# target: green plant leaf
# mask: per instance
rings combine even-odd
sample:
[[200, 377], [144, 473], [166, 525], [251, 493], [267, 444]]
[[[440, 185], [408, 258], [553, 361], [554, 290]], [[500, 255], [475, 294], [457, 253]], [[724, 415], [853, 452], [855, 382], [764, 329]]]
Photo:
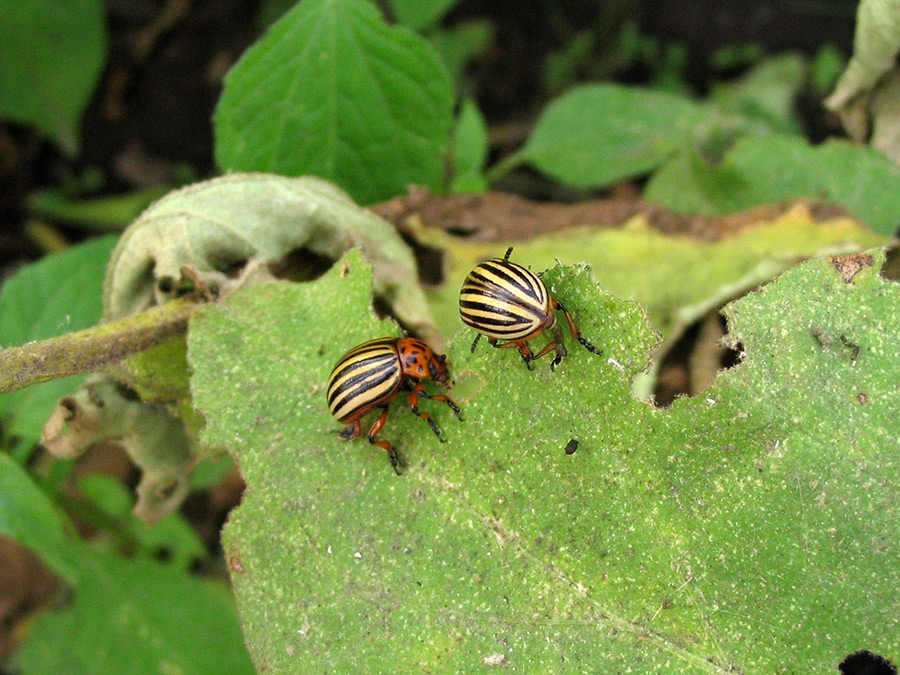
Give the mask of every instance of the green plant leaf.
[[40, 616], [32, 625], [27, 641], [16, 657], [25, 673], [61, 673], [107, 675], [126, 673], [179, 673], [185, 675], [211, 675], [223, 673], [249, 674], [254, 672], [243, 644], [232, 600], [223, 585], [201, 581], [159, 564], [138, 560], [124, 560], [112, 554], [84, 548], [81, 579], [72, 602], [66, 609]]
[[696, 156], [681, 155], [671, 160], [651, 178], [643, 195], [649, 200], [679, 212], [720, 214], [733, 212], [763, 204], [798, 198], [813, 198], [839, 203], [876, 231], [885, 235], [892, 235], [900, 219], [900, 168], [879, 152], [841, 140], [831, 140], [819, 146], [811, 146], [799, 137], [777, 135], [764, 138], [747, 137], [739, 140], [720, 164], [712, 167]]
[[74, 199], [61, 189], [50, 189], [30, 194], [28, 200], [29, 210], [40, 217], [49, 218], [95, 230], [121, 230], [140, 215], [151, 203], [165, 195], [171, 189], [166, 186], [153, 186], [124, 194], [87, 199]]
[[510, 166], [525, 161], [552, 177], [575, 186], [586, 188], [612, 185], [621, 180], [650, 172], [688, 143], [691, 129], [708, 115], [700, 106], [680, 96], [610, 84], [594, 84], [574, 88], [547, 106], [525, 146], [506, 164]]
[[466, 67], [473, 58], [483, 53], [493, 38], [493, 25], [487, 20], [472, 19], [467, 21], [462, 21], [449, 27], [435, 27], [425, 37], [436, 51], [450, 74], [452, 81], [459, 83], [460, 88], [465, 89], [464, 77]]
[[741, 116], [761, 126], [759, 132], [768, 131], [784, 133], [802, 133], [802, 125], [795, 113], [795, 98], [805, 82], [809, 68], [807, 58], [797, 53], [786, 53], [765, 59], [736, 81], [716, 84], [711, 93], [711, 100], [724, 111]]
[[399, 22], [414, 30], [422, 30], [435, 24], [451, 9], [457, 4], [458, 0], [393, 0], [391, 4]]
[[488, 132], [486, 123], [476, 103], [472, 99], [468, 99], [462, 104], [454, 136], [453, 150], [454, 174], [450, 189], [455, 192], [483, 192], [488, 188], [482, 174], [488, 154]]
[[63, 522], [46, 495], [38, 488], [24, 469], [6, 453], [0, 453], [0, 535], [8, 536], [35, 552], [47, 566], [57, 574], [70, 581], [75, 581], [79, 572], [77, 559], [73, 554], [72, 545], [63, 528]]
[[371, 203], [403, 193], [411, 182], [439, 190], [443, 185], [443, 162], [452, 120], [453, 91], [448, 75], [428, 42], [405, 28], [386, 25], [372, 5], [364, 0], [302, 0], [270, 29], [262, 39], [249, 49], [225, 78], [225, 88], [215, 114], [216, 158], [222, 170], [263, 171], [292, 176], [310, 174], [336, 181], [360, 203]]
[[[419, 402], [434, 415], [448, 442], [443, 444], [397, 400], [382, 436], [393, 441], [409, 463], [404, 475], [395, 476], [381, 450], [361, 441], [341, 443], [324, 400], [325, 380], [343, 350], [366, 339], [395, 333], [396, 327], [374, 321], [368, 306], [368, 275], [356, 254], [314, 284], [253, 287], [201, 312], [189, 337], [194, 399], [208, 421], [205, 442], [228, 447], [238, 459], [249, 488], [223, 533], [249, 647], [257, 666], [282, 673], [353, 669], [374, 672], [494, 672], [497, 665], [540, 672], [613, 672], [626, 662], [634, 673], [824, 671], [861, 646], [889, 655], [900, 649], [900, 625], [893, 596], [900, 581], [900, 517], [894, 503], [893, 478], [899, 470], [895, 364], [900, 357], [900, 287], [879, 277], [883, 254], [875, 251], [848, 282], [829, 258], [804, 263], [729, 310], [734, 338], [742, 341], [745, 362], [723, 376], [702, 398], [682, 399], [666, 412], [633, 400], [628, 386], [656, 341], [639, 306], [600, 292], [587, 269], [555, 267], [543, 274], [548, 287], [574, 313], [585, 336], [605, 350], [600, 358], [571, 343], [569, 357], [552, 373], [545, 360], [528, 372], [514, 350], [470, 349], [472, 333], [461, 334], [449, 351], [463, 423], [437, 402]], [[572, 438], [580, 442], [574, 455], [564, 452]]]
[[[92, 326], [101, 321], [103, 277], [117, 237], [108, 236], [77, 245], [64, 252], [46, 257], [39, 262], [26, 266], [4, 283], [0, 296], [0, 345], [15, 346]], [[0, 396], [0, 414], [3, 418], [5, 432], [33, 442], [39, 439], [43, 426], [59, 399], [75, 390], [83, 378], [78, 377], [50, 382]]]
[[206, 556], [206, 549], [189, 522], [178, 512], [173, 513], [151, 526], [132, 515], [135, 500], [131, 490], [114, 478], [106, 474], [92, 473], [81, 476], [78, 481], [81, 492], [96, 506], [115, 520], [118, 535], [127, 535], [131, 543], [137, 544], [134, 554], [153, 561], [163, 554], [166, 565], [188, 573], [192, 565]]
[[548, 54], [545, 61], [543, 77], [545, 90], [553, 94], [558, 94], [576, 83], [591, 59], [592, 53], [596, 47], [599, 37], [595, 29], [585, 29], [574, 33], [559, 49]]
[[842, 70], [846, 67], [847, 61], [842, 51], [832, 44], [826, 44], [819, 48], [810, 63], [810, 86], [816, 95], [823, 97], [834, 88], [836, 82], [840, 76]]
[[[413, 329], [429, 336], [437, 335], [417, 278], [414, 257], [394, 228], [351, 201], [347, 194], [331, 184], [313, 177], [291, 178], [266, 174], [233, 174], [184, 187], [155, 202], [125, 231], [109, 262], [104, 291], [104, 317], [111, 320], [129, 316], [174, 298], [184, 270], [191, 269], [200, 283], [223, 296], [244, 285], [274, 281], [274, 270], [291, 269], [292, 255], [298, 257], [296, 273], [312, 275], [325, 258], [335, 260], [349, 247], [361, 245], [377, 268], [373, 292]], [[113, 373], [139, 392], [145, 400], [181, 401], [181, 414], [196, 429], [189, 402], [184, 339], [178, 338], [130, 359]], [[311, 270], [302, 269], [306, 258], [312, 258]]]
[[60, 3], [48, 3], [41, 0], [19, 0], [3, 4], [3, 19], [0, 23], [0, 118], [32, 126], [55, 141], [67, 154], [74, 155], [79, 147], [79, 126], [82, 114], [94, 89], [105, 59], [106, 43], [104, 5], [100, 0], [70, 0]]
[[51, 454], [64, 459], [77, 458], [94, 445], [107, 441], [117, 444], [143, 473], [136, 489], [138, 498], [134, 513], [147, 523], [156, 523], [177, 508], [188, 494], [190, 483], [188, 475], [194, 460], [194, 443], [186, 431], [184, 420], [175, 416], [162, 403], [144, 402], [129, 389], [105, 373], [90, 375], [81, 389], [62, 399], [45, 425], [41, 440], [43, 445]]

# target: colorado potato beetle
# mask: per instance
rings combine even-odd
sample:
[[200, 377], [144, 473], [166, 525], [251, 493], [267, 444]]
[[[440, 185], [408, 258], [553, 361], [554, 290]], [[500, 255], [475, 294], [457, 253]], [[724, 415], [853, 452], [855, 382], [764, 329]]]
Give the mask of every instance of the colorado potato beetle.
[[375, 439], [386, 423], [389, 403], [403, 390], [409, 390], [409, 405], [413, 413], [426, 420], [441, 442], [445, 441], [437, 425], [428, 413], [420, 412], [418, 407], [419, 397], [445, 402], [461, 421], [459, 408], [448, 396], [428, 394], [420, 380], [433, 379], [444, 387], [448, 386], [449, 374], [445, 354], [438, 355], [422, 341], [412, 338], [393, 338], [389, 337], [368, 341], [355, 347], [342, 356], [334, 367], [327, 385], [327, 399], [331, 413], [342, 423], [349, 425], [339, 436], [345, 440], [354, 440], [362, 434], [361, 417], [377, 407], [383, 411], [371, 427], [367, 435], [369, 442], [386, 450], [395, 473], [400, 473], [401, 461], [392, 443]]
[[[511, 246], [502, 259], [495, 258], [477, 265], [466, 277], [460, 293], [460, 314], [462, 321], [479, 332], [471, 348], [473, 354], [481, 335], [487, 336], [492, 347], [518, 349], [527, 367], [532, 370], [531, 362], [555, 349], [556, 354], [550, 365], [553, 370], [567, 354], [561, 329], [556, 320], [556, 311], [563, 311], [573, 338], [591, 352], [598, 355], [602, 352], [582, 337], [572, 317], [563, 304], [550, 295], [540, 276], [509, 260], [512, 250]], [[549, 330], [554, 338], [535, 355], [527, 342]], [[508, 341], [498, 345], [498, 340]]]

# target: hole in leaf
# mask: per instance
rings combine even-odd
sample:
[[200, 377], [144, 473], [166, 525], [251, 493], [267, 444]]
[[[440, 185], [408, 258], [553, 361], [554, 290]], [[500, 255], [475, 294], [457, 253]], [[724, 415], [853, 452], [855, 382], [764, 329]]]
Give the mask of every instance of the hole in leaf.
[[59, 399], [58, 405], [62, 408], [66, 410], [66, 414], [65, 418], [67, 422], [73, 419], [78, 409], [78, 405], [75, 399], [70, 396]]
[[897, 675], [897, 668], [889, 661], [883, 657], [866, 650], [860, 650], [848, 656], [842, 661], [838, 667], [841, 675]]
[[172, 550], [167, 547], [162, 546], [155, 548], [152, 552], [152, 557], [157, 561], [161, 563], [166, 563], [172, 560], [173, 556]]
[[290, 252], [280, 260], [269, 264], [269, 271], [277, 278], [297, 282], [303, 282], [315, 280], [329, 270], [336, 263], [333, 259], [304, 247], [301, 247]]
[[193, 270], [186, 265], [182, 270], [182, 274], [180, 278], [175, 278], [169, 275], [161, 276], [157, 281], [157, 289], [163, 294], [177, 297], [181, 297], [195, 291], [198, 285], [198, 279], [195, 273], [193, 275], [189, 270]]
[[175, 283], [174, 279], [170, 276], [166, 275], [159, 278], [157, 282], [157, 287], [160, 292], [164, 294], [170, 294], [174, 291]]
[[687, 328], [664, 356], [659, 371], [654, 397], [657, 407], [668, 407], [674, 399], [680, 396], [697, 396], [707, 390], [715, 380], [720, 370], [732, 368], [740, 362], [740, 346], [732, 348], [722, 344], [722, 339], [726, 334], [726, 319], [717, 311], [708, 314]]
[[886, 251], [885, 261], [880, 271], [881, 276], [885, 279], [891, 281], [896, 281], [900, 280], [900, 247], [895, 246], [890, 248]]
[[140, 401], [140, 396], [136, 391], [124, 383], [116, 381], [115, 380], [114, 385], [116, 389], [116, 393], [124, 399], [130, 401]]
[[237, 278], [246, 266], [249, 261], [245, 258], [232, 259], [228, 258], [218, 258], [211, 261], [213, 268], [217, 271], [232, 279]]
[[152, 294], [152, 290], [154, 286], [155, 281], [154, 264], [152, 260], [147, 260], [135, 273], [135, 280], [129, 285], [136, 289], [144, 289], [144, 293], [148, 296]]
[[[394, 315], [392, 309], [385, 300], [379, 297], [372, 297], [372, 306], [375, 313], [380, 319], [390, 318], [399, 323], [400, 323], [399, 319]], [[401, 323], [400, 325], [407, 334], [408, 332], [408, 328]]]

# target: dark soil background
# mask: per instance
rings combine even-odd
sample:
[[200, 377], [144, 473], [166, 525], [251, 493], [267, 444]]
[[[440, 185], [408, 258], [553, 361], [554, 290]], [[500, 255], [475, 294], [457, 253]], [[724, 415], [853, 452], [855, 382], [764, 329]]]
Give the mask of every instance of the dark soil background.
[[[105, 71], [82, 123], [82, 155], [71, 162], [27, 128], [0, 124], [0, 263], [38, 257], [43, 252], [23, 232], [26, 196], [38, 188], [73, 183], [89, 171], [99, 170], [100, 179], [93, 194], [112, 194], [150, 185], [205, 178], [215, 173], [211, 119], [225, 73], [260, 34], [260, 0], [108, 0], [109, 55]], [[745, 0], [609, 0], [600, 3], [581, 0], [522, 2], [518, 0], [462, 0], [442, 22], [446, 27], [474, 18], [487, 19], [494, 28], [494, 43], [468, 67], [465, 86], [477, 99], [491, 127], [494, 149], [497, 154], [521, 142], [548, 97], [541, 77], [548, 55], [561, 49], [578, 31], [595, 30], [599, 39], [580, 75], [585, 80], [602, 76], [640, 85], [651, 73], [646, 65], [619, 62], [614, 39], [624, 21], [635, 22], [642, 32], [660, 45], [679, 44], [685, 48], [684, 76], [700, 96], [711, 78], [710, 57], [718, 48], [755, 43], [772, 53], [792, 49], [812, 54], [824, 44], [836, 45], [846, 56], [851, 52], [856, 2], [849, 0], [784, 0], [776, 3]], [[815, 141], [836, 128], [817, 100], [802, 100], [800, 104], [810, 137]], [[508, 186], [531, 197], [543, 197], [541, 185], [513, 179]], [[76, 240], [86, 235], [59, 222], [63, 236]]]

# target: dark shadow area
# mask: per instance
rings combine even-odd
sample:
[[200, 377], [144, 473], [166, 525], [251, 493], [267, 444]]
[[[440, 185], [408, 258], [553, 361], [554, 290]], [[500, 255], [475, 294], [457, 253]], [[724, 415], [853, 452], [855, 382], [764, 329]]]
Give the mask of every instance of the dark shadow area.
[[866, 650], [860, 650], [846, 657], [838, 666], [839, 670], [842, 675], [897, 675], [897, 669], [890, 661], [879, 655]]
[[329, 257], [312, 251], [305, 247], [301, 247], [292, 251], [280, 260], [269, 264], [269, 271], [277, 278], [297, 282], [311, 281], [320, 277], [332, 267], [335, 261]]
[[891, 281], [896, 281], [900, 280], [900, 247], [894, 246], [886, 250], [885, 261], [880, 271], [881, 276], [885, 279]]
[[655, 404], [659, 407], [667, 407], [678, 397], [700, 395], [710, 387], [722, 370], [730, 369], [740, 363], [741, 347], [731, 348], [724, 345], [723, 340], [727, 328], [725, 319], [717, 310], [708, 314], [687, 328], [664, 356], [659, 369], [654, 396]]

